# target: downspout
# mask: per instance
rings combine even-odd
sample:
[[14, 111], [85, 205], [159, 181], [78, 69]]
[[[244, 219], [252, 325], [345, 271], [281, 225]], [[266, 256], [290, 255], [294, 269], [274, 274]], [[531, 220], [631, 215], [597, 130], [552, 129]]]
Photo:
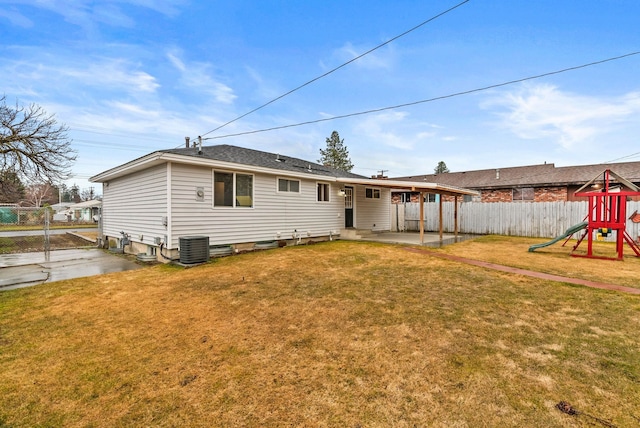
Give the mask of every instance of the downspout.
[[441, 243], [443, 240], [443, 196], [441, 193], [439, 196], [439, 239]]
[[166, 236], [165, 234], [164, 245], [166, 247], [171, 248], [172, 236], [172, 178], [171, 180], [172, 172], [172, 163], [167, 161], [166, 175], [167, 173], [166, 184], [167, 204], [166, 209], [166, 213], [167, 223], [165, 228]]

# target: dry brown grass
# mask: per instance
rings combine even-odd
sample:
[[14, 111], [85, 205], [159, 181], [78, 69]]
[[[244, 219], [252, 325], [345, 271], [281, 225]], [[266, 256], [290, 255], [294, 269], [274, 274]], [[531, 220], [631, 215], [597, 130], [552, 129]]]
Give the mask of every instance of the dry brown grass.
[[[0, 294], [0, 426], [320, 426], [361, 427], [591, 426], [588, 416], [568, 416], [553, 407], [563, 399], [579, 410], [623, 427], [640, 423], [640, 301], [639, 297], [510, 275], [408, 252], [397, 246], [363, 243], [333, 242], [304, 247], [292, 247], [231, 257], [191, 269], [157, 266], [141, 270], [60, 282]], [[476, 247], [466, 242], [460, 255], [470, 256]], [[546, 268], [568, 261], [550, 256]], [[499, 261], [511, 262], [522, 254], [512, 254]]]
[[[562, 246], [562, 241], [551, 246], [538, 249], [533, 252], [527, 252], [530, 245], [548, 241], [544, 239], [511, 237], [493, 235], [479, 238], [444, 247], [438, 250], [449, 254], [547, 273], [631, 287], [640, 288], [640, 257], [636, 257], [634, 252], [625, 243], [624, 250], [624, 260], [605, 260], [569, 256], [576, 240], [569, 241], [566, 246]], [[614, 243], [594, 242], [594, 255], [616, 258], [617, 256]], [[577, 249], [576, 254], [586, 254], [587, 244], [585, 240]]]

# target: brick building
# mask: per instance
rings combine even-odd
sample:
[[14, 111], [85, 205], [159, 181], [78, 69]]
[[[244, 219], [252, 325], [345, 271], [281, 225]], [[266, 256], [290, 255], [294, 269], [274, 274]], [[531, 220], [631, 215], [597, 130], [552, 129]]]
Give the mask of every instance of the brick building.
[[[640, 186], [640, 162], [626, 162], [620, 163], [557, 167], [553, 164], [546, 164], [471, 171], [442, 173], [393, 178], [393, 180], [438, 183], [479, 191], [480, 197], [465, 197], [464, 201], [495, 202], [514, 202], [518, 201], [543, 202], [580, 200], [573, 195], [576, 190], [608, 169], [631, 182]], [[420, 194], [416, 192], [394, 191], [392, 195], [392, 203], [418, 202]], [[435, 201], [435, 195], [424, 196], [427, 201]], [[442, 200], [453, 199], [446, 197]], [[597, 179], [595, 185], [599, 183]]]

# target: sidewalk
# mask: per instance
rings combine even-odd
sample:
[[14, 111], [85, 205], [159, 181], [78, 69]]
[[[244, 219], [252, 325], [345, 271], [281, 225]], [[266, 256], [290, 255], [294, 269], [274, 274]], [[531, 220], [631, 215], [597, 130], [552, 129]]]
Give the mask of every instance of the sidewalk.
[[576, 278], [572, 278], [532, 271], [476, 260], [461, 257], [448, 254], [439, 253], [422, 248], [404, 247], [406, 251], [445, 259], [458, 262], [469, 264], [476, 266], [500, 271], [508, 273], [523, 275], [540, 279], [580, 285], [592, 288], [623, 292], [633, 294], [640, 295], [640, 289], [636, 288], [628, 287], [585, 280]]

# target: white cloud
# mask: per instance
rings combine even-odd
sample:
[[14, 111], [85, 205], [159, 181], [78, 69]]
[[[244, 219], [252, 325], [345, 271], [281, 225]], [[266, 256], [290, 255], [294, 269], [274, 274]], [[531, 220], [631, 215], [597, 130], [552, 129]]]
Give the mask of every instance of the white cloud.
[[374, 144], [405, 150], [412, 150], [420, 143], [435, 136], [437, 127], [436, 125], [414, 121], [409, 117], [409, 113], [400, 111], [389, 111], [367, 116], [358, 122], [354, 129], [355, 133], [369, 140]]
[[186, 71], [186, 67], [184, 63], [177, 55], [177, 53], [172, 52], [168, 52], [167, 55], [168, 59], [169, 59], [173, 66], [181, 72], [185, 72]]
[[[368, 69], [384, 69], [389, 68], [392, 66], [394, 59], [394, 52], [391, 46], [388, 45], [365, 55], [349, 65], [352, 65]], [[371, 47], [355, 46], [352, 43], [348, 42], [334, 52], [334, 56], [343, 62], [350, 61], [371, 49]]]
[[166, 16], [174, 16], [179, 14], [179, 8], [177, 7], [187, 4], [187, 0], [119, 0], [125, 2], [125, 1], [135, 5], [153, 10]]
[[124, 13], [120, 8], [113, 4], [106, 4], [102, 5], [95, 5], [91, 15], [93, 19], [105, 24], [118, 27], [133, 28], [135, 25], [135, 21]]
[[0, 9], [0, 16], [8, 19], [13, 25], [18, 26], [24, 28], [32, 28], [34, 24], [29, 18], [22, 14], [15, 8], [7, 9], [4, 10]]
[[282, 87], [276, 82], [270, 81], [264, 78], [260, 72], [253, 67], [245, 66], [245, 69], [250, 80], [255, 83], [255, 89], [251, 89], [262, 99], [266, 99], [270, 100], [280, 96], [284, 92], [288, 89]]
[[[67, 22], [81, 27], [88, 31], [94, 31], [97, 22], [117, 27], [134, 27], [135, 21], [123, 9], [123, 5], [135, 6], [152, 10], [163, 15], [171, 17], [176, 16], [179, 12], [178, 7], [185, 4], [185, 0], [113, 0], [99, 3], [91, 0], [40, 0], [36, 1], [14, 0], [4, 0], [3, 3], [19, 6], [26, 5], [50, 11], [63, 17]], [[30, 20], [14, 10], [14, 12], [0, 11], [0, 15], [9, 18], [14, 25], [25, 26], [25, 23], [30, 24]]]
[[90, 88], [103, 93], [111, 91], [121, 91], [128, 95], [146, 94], [155, 93], [160, 86], [156, 78], [145, 71], [139, 69], [140, 65], [121, 58], [83, 58], [81, 62], [76, 59], [37, 50], [29, 50], [30, 59], [5, 60], [0, 66], [0, 74], [4, 76], [3, 83], [8, 90], [13, 88], [16, 93], [36, 92], [28, 88], [39, 87], [38, 92], [42, 94], [55, 92], [68, 94], [72, 96]]
[[[103, 58], [74, 68], [69, 64], [62, 66], [48, 65], [50, 66], [42, 66], [41, 74], [46, 73], [53, 79], [59, 79], [66, 82], [76, 84], [80, 83], [86, 86], [98, 86], [105, 89], [107, 88], [124, 90], [131, 93], [141, 92], [146, 93], [153, 93], [160, 85], [154, 77], [146, 72], [136, 69], [138, 66], [122, 59], [112, 58]], [[72, 82], [68, 78], [73, 78]]]
[[167, 57], [171, 63], [181, 74], [180, 82], [186, 87], [196, 89], [201, 92], [205, 92], [214, 97], [216, 101], [226, 104], [231, 104], [237, 97], [234, 93], [233, 89], [215, 79], [211, 70], [212, 66], [207, 63], [198, 62], [186, 63], [180, 58], [180, 52], [177, 50], [172, 50], [167, 53]]
[[632, 93], [616, 98], [600, 98], [563, 92], [553, 85], [542, 84], [534, 86], [526, 85], [517, 91], [503, 93], [484, 103], [482, 107], [487, 109], [496, 107], [500, 110], [497, 114], [502, 118], [500, 125], [523, 139], [551, 139], [565, 149], [569, 149], [580, 143], [592, 140], [596, 137], [609, 132], [617, 124], [631, 119], [633, 115], [640, 113], [640, 93]]

